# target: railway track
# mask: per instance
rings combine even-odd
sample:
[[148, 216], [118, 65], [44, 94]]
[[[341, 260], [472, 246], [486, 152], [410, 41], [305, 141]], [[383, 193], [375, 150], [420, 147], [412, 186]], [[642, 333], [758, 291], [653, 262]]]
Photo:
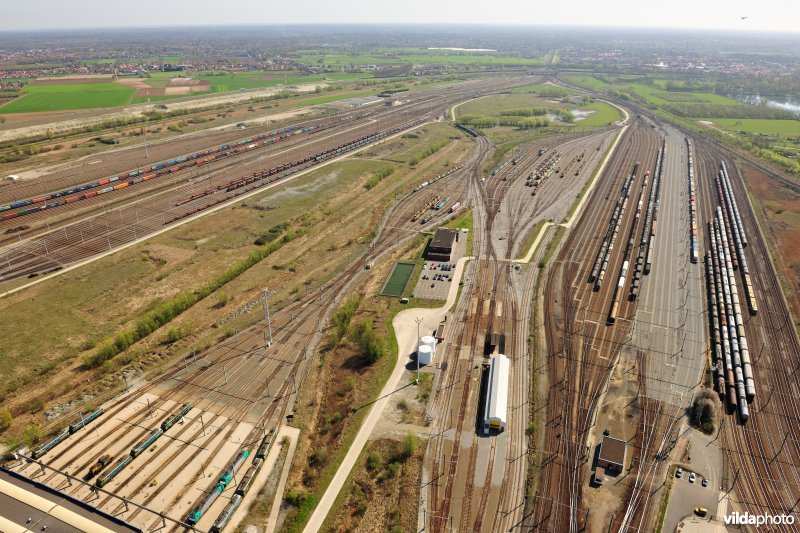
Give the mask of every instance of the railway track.
[[[800, 413], [796, 404], [800, 391], [791, 373], [800, 363], [800, 348], [789, 310], [752, 209], [738, 168], [732, 164], [729, 154], [715, 143], [696, 139], [702, 188], [701, 209], [704, 220], [709, 220], [719, 202], [714, 185], [714, 177], [721, 160], [726, 163], [749, 242], [745, 252], [752, 275], [752, 280], [759, 304], [758, 315], [746, 317], [744, 326], [751, 346], [757, 395], [750, 405], [750, 417], [744, 426], [733, 416], [725, 415], [721, 431], [722, 449], [728, 470], [733, 474], [725, 481], [724, 490], [730, 492], [729, 500], [735, 509], [741, 512], [777, 514], [790, 513], [799, 518], [795, 502], [800, 498], [800, 441], [794, 437], [800, 429]], [[791, 526], [773, 526], [776, 531], [791, 531]]]
[[[530, 512], [530, 521], [524, 525], [554, 531], [577, 531], [586, 525], [590, 511], [582, 506], [581, 489], [587, 473], [583, 466], [589, 460], [586, 440], [598, 406], [597, 402], [615, 364], [621, 347], [627, 343], [635, 303], [624, 300], [619, 305], [619, 319], [613, 327], [605, 324], [616, 283], [605, 283], [597, 293], [586, 283], [598, 246], [591, 244], [597, 241], [625, 177], [636, 162], [640, 160], [642, 168], [653, 169], [658, 145], [656, 136], [635, 119], [620, 142], [624, 149], [610, 163], [575, 229], [571, 232], [554, 262], [545, 290], [545, 300], [549, 305], [545, 313], [545, 330], [549, 353], [548, 364], [551, 385], [548, 401], [547, 425], [544, 444], [545, 454], [537, 495]], [[638, 234], [634, 209], [624, 212], [621, 226], [624, 235], [631, 227]], [[616, 246], [608, 264], [609, 272], [618, 272], [622, 262], [621, 246]], [[633, 190], [638, 191], [642, 188], [642, 170], [633, 182]]]
[[[123, 452], [147, 433], [150, 410], [169, 411], [169, 403], [190, 400], [205, 413], [212, 413], [212, 419], [198, 427], [197, 416], [189, 415], [190, 422], [169, 433], [170, 440], [148, 455], [148, 462], [162, 462], [170, 465], [165, 472], [189, 472], [192, 476], [211, 467], [215, 457], [236, 430], [247, 420], [256, 420], [243, 442], [252, 442], [259, 437], [259, 428], [274, 424], [291, 405], [294, 383], [302, 383], [302, 375], [308, 364], [306, 355], [322, 337], [320, 327], [335, 307], [337, 299], [364, 271], [364, 265], [411, 238], [419, 231], [436, 224], [445, 213], [441, 213], [427, 225], [412, 224], [407, 217], [424, 201], [427, 191], [410, 193], [399, 200], [390, 210], [374, 241], [374, 245], [340, 274], [300, 301], [293, 302], [273, 315], [277, 333], [274, 348], [264, 348], [265, 324], [258, 323], [193, 360], [193, 365], [175, 368], [140, 390], [156, 396], [146, 411], [143, 404], [135, 414], [104, 434], [102, 442], [86, 443], [89, 453], [81, 453], [80, 444], [68, 441], [70, 448], [58, 447], [43, 458], [50, 464], [79, 469], [94, 461], [112, 445], [115, 453]], [[192, 504], [195, 495], [175, 490], [173, 484], [165, 482], [153, 488], [148, 486], [149, 474], [135, 472], [119, 475], [112, 488], [120, 495], [143, 504], [172, 509], [179, 515]], [[463, 178], [470, 169], [466, 167], [439, 180], [435, 185], [440, 187], [465, 185]], [[124, 502], [107, 497], [96, 503], [117, 513], [125, 513], [127, 508]], [[130, 396], [107, 410], [104, 421], [114, 421], [131, 401]], [[155, 523], [158, 518], [144, 515], [145, 511], [135, 510], [126, 517], [139, 522]], [[187, 452], [187, 446], [179, 443], [196, 441], [201, 428], [206, 434], [201, 443], [210, 443]], [[74, 493], [88, 499], [92, 495], [85, 487], [75, 487]], [[58, 481], [58, 474], [41, 480], [51, 484]], [[466, 161], [476, 161], [475, 154], [469, 154]], [[281, 385], [269, 395], [276, 382]]]
[[[191, 197], [190, 186], [178, 186], [160, 195], [144, 199], [140, 203], [118, 208], [114, 214], [120, 218], [105, 216], [88, 218], [88, 227], [85, 221], [76, 221], [56, 232], [51, 231], [46, 237], [26, 241], [0, 249], [0, 266], [0, 278], [7, 280], [13, 277], [30, 276], [59, 269], [68, 264], [122, 246], [157, 230], [167, 222], [204, 209], [233, 198], [220, 198], [208, 205], [202, 197], [175, 207], [182, 197]], [[417, 120], [438, 116], [442, 107], [460, 97], [467, 89], [423, 99]], [[374, 123], [367, 124], [361, 132], [368, 134], [409, 123], [406, 113], [394, 111], [394, 122], [385, 121], [378, 126]], [[207, 184], [222, 184], [235, 180], [238, 176], [223, 172], [207, 177]], [[284, 164], [301, 157], [308, 158], [307, 148], [299, 148], [294, 151], [290, 150], [283, 156]], [[328, 150], [341, 144], [341, 139], [331, 139], [327, 141]], [[523, 79], [505, 83], [524, 83]], [[318, 150], [326, 147], [317, 145]], [[477, 90], [471, 86], [470, 91]]]

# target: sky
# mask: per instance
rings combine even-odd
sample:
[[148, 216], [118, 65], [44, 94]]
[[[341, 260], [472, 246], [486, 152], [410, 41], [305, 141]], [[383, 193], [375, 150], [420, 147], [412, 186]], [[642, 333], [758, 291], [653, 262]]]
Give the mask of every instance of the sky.
[[678, 0], [656, 1], [634, 0], [353, 0], [237, 0], [231, 3], [214, 0], [0, 0], [0, 30], [111, 28], [125, 27], [317, 23], [452, 23], [701, 28], [749, 31], [768, 31], [800, 33], [800, 0]]

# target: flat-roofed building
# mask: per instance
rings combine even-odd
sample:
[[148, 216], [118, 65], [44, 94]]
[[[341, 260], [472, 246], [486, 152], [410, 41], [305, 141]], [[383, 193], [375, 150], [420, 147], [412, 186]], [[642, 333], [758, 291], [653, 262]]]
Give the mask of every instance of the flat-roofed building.
[[624, 467], [626, 450], [626, 441], [612, 437], [604, 434], [601, 446], [597, 466], [610, 472], [621, 473]]
[[460, 231], [443, 228], [438, 228], [428, 248], [427, 255], [428, 260], [446, 262], [451, 261], [453, 249], [455, 244], [459, 238]]

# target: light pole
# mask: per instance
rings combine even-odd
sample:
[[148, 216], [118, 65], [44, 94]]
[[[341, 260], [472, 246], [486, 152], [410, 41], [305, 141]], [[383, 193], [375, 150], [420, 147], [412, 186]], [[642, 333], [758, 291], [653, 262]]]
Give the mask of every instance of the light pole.
[[268, 328], [268, 332], [269, 338], [268, 337], [267, 347], [271, 346], [272, 342], [272, 336], [271, 323], [268, 304], [269, 292], [267, 288], [263, 288], [264, 297], [264, 301], [265, 319], [267, 323]]
[[418, 335], [416, 353], [416, 375], [415, 384], [418, 385], [419, 381], [419, 374], [420, 360], [419, 362], [420, 355], [419, 350], [421, 338], [420, 335], [420, 326], [423, 320], [418, 316], [415, 320], [417, 325]]

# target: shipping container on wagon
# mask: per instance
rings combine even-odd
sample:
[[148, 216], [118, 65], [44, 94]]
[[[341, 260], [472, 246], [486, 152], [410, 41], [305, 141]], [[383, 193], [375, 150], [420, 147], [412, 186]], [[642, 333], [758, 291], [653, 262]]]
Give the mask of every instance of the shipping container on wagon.
[[489, 435], [493, 431], [505, 432], [507, 419], [507, 408], [509, 389], [510, 360], [503, 354], [496, 354], [491, 360], [489, 371], [489, 380], [486, 397], [486, 401], [484, 415], [484, 434]]

